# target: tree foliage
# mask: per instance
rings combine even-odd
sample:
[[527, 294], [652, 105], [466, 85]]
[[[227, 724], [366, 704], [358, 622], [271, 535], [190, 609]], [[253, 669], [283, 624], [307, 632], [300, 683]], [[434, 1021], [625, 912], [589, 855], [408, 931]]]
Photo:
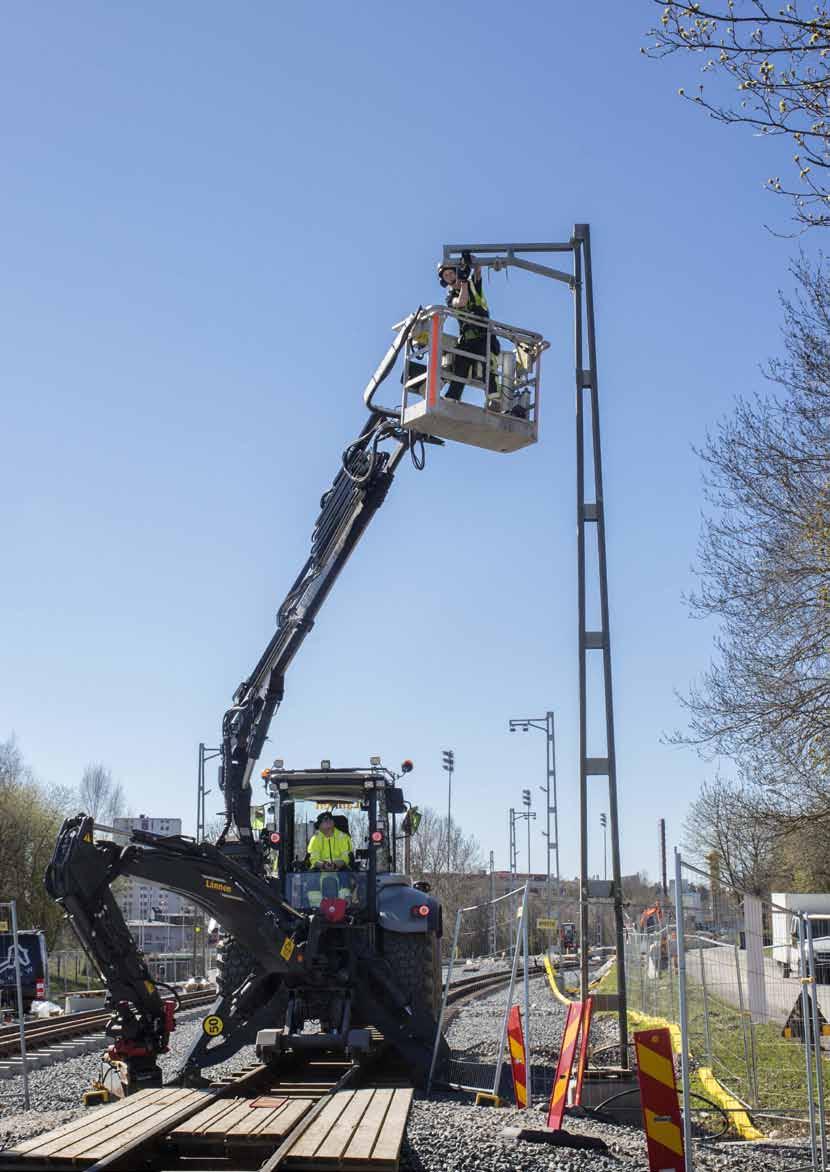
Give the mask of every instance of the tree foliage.
[[806, 5], [791, 2], [774, 9], [763, 0], [714, 0], [702, 3], [653, 0], [661, 11], [659, 23], [647, 32], [652, 42], [642, 52], [657, 58], [680, 52], [702, 55], [702, 72], [724, 77], [734, 89], [732, 98], [713, 97], [702, 82], [692, 94], [680, 89], [680, 95], [700, 107], [721, 123], [748, 125], [757, 134], [787, 138], [794, 150], [792, 178], [768, 177], [766, 187], [793, 200], [796, 221], [808, 227], [830, 224], [830, 124], [828, 118], [830, 83], [830, 8], [823, 2]]
[[62, 920], [62, 911], [46, 894], [43, 880], [46, 868], [51, 858], [58, 831], [72, 801], [71, 792], [59, 787], [52, 787], [48, 790], [36, 781], [13, 738], [0, 743], [0, 901], [16, 900], [20, 928], [39, 928], [45, 930], [50, 947], [56, 940]]
[[778, 392], [740, 401], [709, 437], [703, 451], [708, 515], [704, 523], [699, 556], [699, 587], [691, 601], [695, 613], [720, 620], [715, 659], [700, 683], [692, 688], [685, 702], [690, 716], [690, 732], [677, 739], [695, 742], [703, 751], [734, 759], [743, 779], [762, 788], [767, 811], [789, 821], [830, 825], [830, 457], [830, 279], [822, 262], [814, 267], [802, 259], [793, 266], [798, 290], [793, 300], [785, 301], [785, 356], [766, 371]]
[[125, 797], [122, 785], [113, 780], [111, 771], [101, 763], [90, 763], [85, 767], [78, 790], [78, 799], [82, 810], [92, 816], [96, 822], [111, 825], [114, 818], [123, 815], [125, 810]]
[[[418, 831], [410, 840], [411, 873], [413, 880], [426, 880], [430, 885], [431, 891], [442, 904], [445, 931], [444, 950], [448, 949], [458, 908], [485, 901], [488, 897], [488, 881], [482, 870], [481, 847], [474, 836], [465, 835], [460, 824], [453, 818], [449, 838], [449, 869], [448, 864], [448, 819], [429, 807], [422, 810], [422, 816]], [[486, 934], [475, 951], [484, 951]]]
[[700, 795], [692, 805], [684, 825], [685, 846], [702, 865], [714, 854], [718, 856], [721, 877], [740, 891], [761, 896], [769, 894], [783, 869], [779, 844], [780, 832], [774, 820], [769, 817], [757, 793], [745, 784], [718, 777], [703, 784]]

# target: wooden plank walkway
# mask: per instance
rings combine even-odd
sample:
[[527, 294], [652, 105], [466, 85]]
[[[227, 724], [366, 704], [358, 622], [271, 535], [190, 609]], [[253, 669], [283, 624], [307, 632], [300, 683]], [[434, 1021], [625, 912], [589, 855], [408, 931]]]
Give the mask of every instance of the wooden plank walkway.
[[130, 1152], [154, 1136], [168, 1153], [205, 1159], [248, 1157], [248, 1163], [273, 1155], [266, 1165], [284, 1170], [322, 1169], [376, 1172], [396, 1172], [413, 1094], [412, 1088], [392, 1087], [337, 1091], [319, 1101], [312, 1095], [282, 1094], [282, 1088], [256, 1098], [220, 1098], [204, 1090], [157, 1088], [140, 1091], [117, 1103], [92, 1109], [81, 1118], [0, 1152], [0, 1172], [65, 1172], [107, 1167], [114, 1160], [120, 1169], [133, 1166], [127, 1162]]
[[364, 1168], [384, 1172], [398, 1170], [400, 1152], [413, 1094], [412, 1088], [366, 1088], [340, 1091], [332, 1095], [321, 1112], [287, 1151], [280, 1163], [280, 1169], [356, 1169]]
[[177, 1149], [191, 1151], [209, 1149], [221, 1153], [224, 1148], [250, 1148], [262, 1146], [269, 1150], [284, 1140], [293, 1127], [314, 1105], [315, 1099], [285, 1096], [278, 1092], [253, 1099], [226, 1099], [217, 1101], [175, 1128], [170, 1134], [169, 1140]]
[[197, 1111], [208, 1094], [204, 1091], [175, 1088], [153, 1088], [138, 1092], [114, 1104], [92, 1109], [89, 1113], [60, 1127], [0, 1152], [0, 1170], [37, 1167], [60, 1168], [86, 1168], [110, 1156], [126, 1145], [157, 1132], [166, 1119], [171, 1121], [184, 1110]]

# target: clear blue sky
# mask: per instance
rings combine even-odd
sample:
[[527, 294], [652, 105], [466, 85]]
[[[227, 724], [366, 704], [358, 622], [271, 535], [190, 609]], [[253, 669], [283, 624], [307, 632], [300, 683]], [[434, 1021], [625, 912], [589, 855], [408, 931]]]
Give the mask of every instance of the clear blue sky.
[[[763, 177], [784, 170], [774, 144], [711, 123], [675, 96], [696, 77], [691, 61], [649, 63], [638, 51], [656, 9], [646, 1], [584, 5], [461, 3], [449, 7], [176, 3], [8, 5], [5, 9], [0, 160], [2, 461], [0, 465], [0, 738], [11, 733], [45, 782], [75, 784], [88, 760], [104, 760], [124, 784], [134, 813], [181, 815], [192, 830], [197, 742], [217, 743], [222, 712], [272, 632], [275, 609], [305, 557], [319, 499], [364, 417], [360, 391], [390, 340], [389, 326], [420, 302], [439, 299], [434, 267], [444, 241], [567, 239], [575, 221], [591, 222], [594, 253], [624, 869], [657, 871], [656, 820], [665, 815], [671, 843], [707, 769], [692, 753], [660, 743], [684, 718], [674, 694], [707, 666], [712, 631], [688, 618], [684, 602], [699, 529], [701, 468], [691, 448], [736, 395], [763, 385], [757, 363], [779, 349], [777, 293], [796, 245], [763, 227], [787, 228], [786, 207], [761, 191]], [[409, 796], [442, 808], [447, 796], [440, 750], [456, 750], [455, 816], [507, 865], [507, 808], [545, 777], [542, 734], [508, 735], [507, 718], [557, 710], [563, 872], [576, 870], [576, 578], [571, 304], [567, 290], [515, 273], [486, 287], [495, 316], [544, 331], [549, 340], [540, 444], [510, 457], [454, 446], [431, 452], [425, 473], [406, 467], [294, 664], [266, 754], [293, 765], [415, 758]], [[602, 845], [597, 826], [590, 869], [602, 873]], [[532, 865], [543, 870], [542, 839], [534, 833]], [[606, 804], [597, 781], [591, 825]]]

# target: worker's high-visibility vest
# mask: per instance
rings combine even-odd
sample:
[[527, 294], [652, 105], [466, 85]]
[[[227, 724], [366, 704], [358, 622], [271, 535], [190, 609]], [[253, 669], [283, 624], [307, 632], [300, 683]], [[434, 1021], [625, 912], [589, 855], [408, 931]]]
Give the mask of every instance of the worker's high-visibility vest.
[[313, 835], [308, 845], [308, 855], [312, 866], [327, 862], [349, 865], [349, 856], [352, 850], [352, 843], [349, 835], [344, 833], [335, 827], [331, 835], [326, 837], [320, 830]]

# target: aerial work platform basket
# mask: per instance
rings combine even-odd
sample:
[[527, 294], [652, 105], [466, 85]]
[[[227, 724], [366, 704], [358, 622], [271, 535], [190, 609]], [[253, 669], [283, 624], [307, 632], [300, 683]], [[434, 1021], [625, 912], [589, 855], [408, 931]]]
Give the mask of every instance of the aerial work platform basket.
[[[515, 451], [538, 441], [540, 357], [549, 344], [537, 333], [442, 306], [429, 306], [419, 313], [406, 339], [402, 384], [401, 425], [416, 432], [457, 441], [495, 451]], [[475, 350], [461, 348], [460, 337], [445, 328], [448, 318], [477, 331]]]

